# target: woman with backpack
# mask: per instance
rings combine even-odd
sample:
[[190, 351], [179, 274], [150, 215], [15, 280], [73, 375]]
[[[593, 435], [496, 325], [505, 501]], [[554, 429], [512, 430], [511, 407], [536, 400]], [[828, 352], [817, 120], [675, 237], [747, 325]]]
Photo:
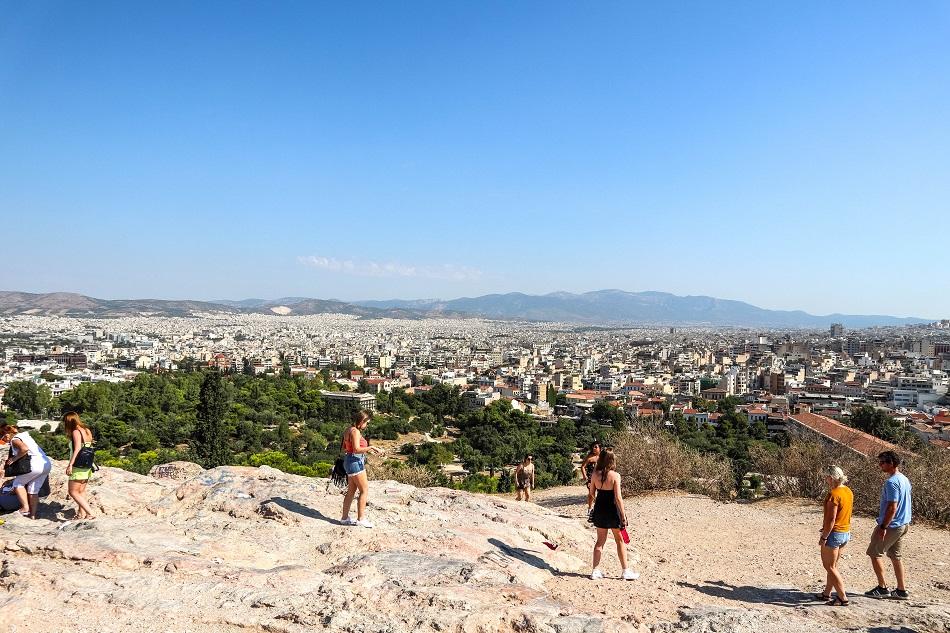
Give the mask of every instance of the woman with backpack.
[[[382, 452], [374, 447], [370, 447], [368, 442], [363, 436], [362, 431], [366, 429], [371, 418], [370, 414], [364, 410], [354, 412], [352, 424], [345, 432], [341, 444], [341, 448], [344, 453], [343, 463], [347, 478], [347, 489], [344, 497], [341, 522], [345, 525], [349, 525], [372, 528], [373, 524], [365, 518], [365, 511], [368, 498], [368, 480], [365, 463], [366, 453], [372, 452], [378, 456]], [[357, 515], [356, 521], [350, 517], [350, 510], [354, 497], [359, 491]]]
[[52, 462], [35, 440], [25, 431], [21, 432], [17, 427], [11, 424], [2, 424], [0, 428], [0, 436], [4, 442], [11, 444], [5, 467], [17, 471], [10, 476], [15, 476], [12, 486], [20, 502], [20, 514], [35, 520], [37, 510], [39, 493], [51, 470]]
[[593, 554], [593, 570], [590, 578], [595, 580], [604, 578], [604, 574], [599, 568], [605, 543], [607, 539], [608, 531], [612, 532], [616, 543], [617, 553], [623, 570], [622, 579], [627, 580], [636, 580], [640, 575], [627, 566], [626, 545], [624, 541], [625, 529], [627, 522], [621, 491], [621, 477], [615, 469], [616, 460], [612, 450], [604, 448], [600, 453], [597, 464], [590, 481], [589, 488], [590, 495], [595, 498], [590, 520], [597, 529], [597, 538]]
[[68, 496], [74, 500], [78, 506], [75, 518], [91, 520], [96, 518], [92, 512], [85, 497], [86, 488], [93, 471], [92, 457], [94, 456], [92, 431], [82, 423], [79, 415], [73, 411], [63, 415], [64, 430], [69, 438], [70, 458], [66, 471], [68, 478]]

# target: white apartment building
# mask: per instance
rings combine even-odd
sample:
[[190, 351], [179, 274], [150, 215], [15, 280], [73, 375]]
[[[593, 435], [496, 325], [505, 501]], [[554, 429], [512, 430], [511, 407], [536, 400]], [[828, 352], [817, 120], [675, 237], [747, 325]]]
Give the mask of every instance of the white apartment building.
[[917, 390], [911, 389], [893, 389], [891, 397], [891, 403], [894, 408], [907, 407], [914, 407], [919, 403], [919, 398]]

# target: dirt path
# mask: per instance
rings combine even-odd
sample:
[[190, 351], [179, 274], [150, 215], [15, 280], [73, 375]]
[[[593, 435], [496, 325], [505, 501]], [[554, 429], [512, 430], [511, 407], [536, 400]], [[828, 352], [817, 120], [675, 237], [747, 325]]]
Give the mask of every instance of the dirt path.
[[[623, 583], [618, 578], [621, 570], [611, 539], [606, 546], [602, 568], [610, 580], [594, 582], [585, 577], [564, 575], [546, 584], [553, 597], [586, 610], [597, 604], [597, 611], [634, 622], [650, 623], [675, 619], [679, 609], [707, 605], [722, 607], [766, 609], [779, 617], [800, 615], [839, 628], [863, 627], [881, 632], [918, 633], [950, 630], [950, 531], [913, 525], [903, 549], [911, 601], [871, 600], [862, 593], [877, 584], [864, 550], [875, 521], [859, 516], [852, 523], [852, 543], [843, 551], [841, 569], [853, 602], [847, 609], [830, 607], [810, 600], [811, 594], [821, 590], [824, 580], [817, 542], [821, 521], [820, 508], [814, 504], [785, 500], [722, 504], [701, 496], [666, 493], [626, 500], [632, 540], [629, 549], [634, 566], [641, 574], [639, 581]], [[574, 485], [537, 492], [534, 501], [562, 516], [586, 520], [585, 488]], [[574, 555], [589, 562], [595, 534], [591, 527], [591, 540], [586, 548], [576, 544], [566, 544]]]

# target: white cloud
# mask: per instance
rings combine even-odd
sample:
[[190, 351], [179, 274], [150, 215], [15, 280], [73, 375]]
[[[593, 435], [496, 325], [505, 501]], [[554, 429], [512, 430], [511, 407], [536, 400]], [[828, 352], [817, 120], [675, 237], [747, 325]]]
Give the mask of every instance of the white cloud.
[[432, 266], [428, 265], [413, 265], [395, 262], [356, 261], [351, 259], [343, 260], [332, 257], [311, 255], [298, 257], [298, 261], [302, 264], [313, 268], [357, 276], [376, 277], [395, 277], [436, 279], [460, 281], [479, 279], [483, 273], [476, 268], [446, 264]]

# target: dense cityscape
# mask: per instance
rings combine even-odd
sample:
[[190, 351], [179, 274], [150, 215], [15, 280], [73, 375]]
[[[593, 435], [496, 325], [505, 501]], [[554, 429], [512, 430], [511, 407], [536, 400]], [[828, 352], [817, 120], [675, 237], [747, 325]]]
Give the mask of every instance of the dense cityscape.
[[[138, 374], [174, 372], [184, 367], [210, 367], [229, 373], [253, 375], [329, 376], [343, 392], [323, 395], [332, 399], [348, 392], [374, 395], [395, 390], [417, 395], [439, 384], [458, 388], [466, 409], [480, 409], [502, 400], [546, 426], [563, 417], [579, 419], [601, 402], [623, 412], [625, 420], [651, 420], [671, 425], [676, 417], [715, 428], [720, 414], [711, 403], [734, 397], [750, 425], [762, 422], [771, 435], [810, 421], [832, 419], [846, 423], [856, 407], [871, 407], [886, 413], [926, 444], [950, 448], [950, 410], [946, 398], [950, 373], [950, 327], [947, 321], [917, 326], [851, 330], [834, 323], [826, 331], [619, 327], [595, 327], [566, 323], [507, 322], [478, 319], [362, 319], [348, 315], [282, 316], [207, 314], [187, 318], [145, 316], [104, 319], [86, 319], [45, 316], [11, 316], [0, 319], [0, 397], [16, 383], [31, 382], [54, 398], [85, 382], [131, 382]], [[39, 427], [61, 412], [48, 407], [20, 425]], [[361, 396], [360, 404], [375, 409], [375, 398]]]

